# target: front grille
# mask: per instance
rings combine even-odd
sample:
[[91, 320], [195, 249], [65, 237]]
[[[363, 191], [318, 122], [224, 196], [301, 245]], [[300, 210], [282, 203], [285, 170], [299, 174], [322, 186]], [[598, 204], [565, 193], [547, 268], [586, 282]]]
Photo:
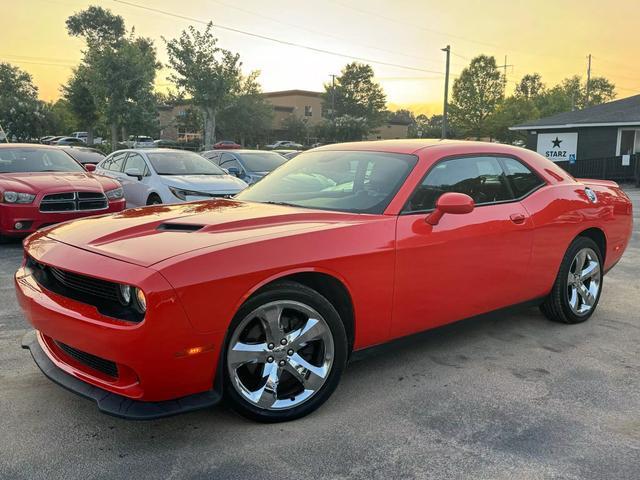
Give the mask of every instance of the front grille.
[[89, 211], [102, 210], [108, 208], [108, 201], [105, 195], [101, 192], [65, 192], [45, 195], [41, 201], [40, 208], [40, 212], [59, 212], [82, 211]]
[[118, 378], [118, 372], [116, 363], [74, 348], [61, 342], [55, 341], [56, 345], [66, 354], [80, 363], [113, 378]]
[[118, 301], [118, 288], [117, 284], [63, 270], [53, 267], [46, 267], [58, 283], [69, 289], [72, 289], [78, 292], [112, 301]]
[[144, 318], [144, 314], [140, 313], [130, 306], [121, 304], [119, 292], [120, 288], [118, 283], [108, 281], [43, 264], [28, 256], [26, 265], [39, 285], [48, 290], [65, 297], [96, 307], [98, 311], [104, 315], [129, 322], [140, 323]]

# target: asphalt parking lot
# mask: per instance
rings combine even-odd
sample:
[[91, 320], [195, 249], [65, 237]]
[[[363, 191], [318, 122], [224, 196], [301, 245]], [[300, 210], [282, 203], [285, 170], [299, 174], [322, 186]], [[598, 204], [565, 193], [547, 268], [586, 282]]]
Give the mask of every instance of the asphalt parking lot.
[[620, 264], [605, 278], [603, 295], [596, 315], [586, 324], [567, 326], [550, 323], [534, 308], [507, 315], [483, 317], [434, 331], [417, 340], [351, 364], [331, 400], [311, 416], [287, 424], [265, 425], [249, 422], [223, 407], [150, 422], [129, 422], [100, 414], [93, 403], [59, 388], [40, 373], [27, 351], [20, 349], [20, 340], [28, 328], [15, 300], [11, 276], [21, 260], [21, 244], [0, 245], [0, 479], [187, 478], [225, 479], [230, 478], [475, 478], [509, 479], [550, 478], [637, 479], [640, 475], [640, 214], [640, 189], [629, 189], [635, 208], [635, 228], [632, 242]]

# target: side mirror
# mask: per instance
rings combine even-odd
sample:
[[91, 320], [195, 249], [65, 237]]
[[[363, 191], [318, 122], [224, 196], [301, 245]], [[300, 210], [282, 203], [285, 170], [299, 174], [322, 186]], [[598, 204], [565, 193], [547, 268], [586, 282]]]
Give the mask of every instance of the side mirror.
[[237, 177], [240, 177], [241, 173], [239, 168], [237, 167], [229, 167], [227, 170], [229, 174], [233, 175]]
[[142, 172], [137, 168], [129, 168], [125, 170], [125, 174], [128, 176], [133, 177], [137, 177], [138, 180], [142, 180]]
[[433, 225], [437, 225], [444, 214], [464, 214], [472, 212], [474, 210], [475, 206], [474, 200], [469, 196], [465, 194], [453, 192], [447, 192], [440, 196], [437, 201], [435, 210], [425, 219], [426, 223]]
[[91, 164], [89, 163], [84, 165], [86, 171], [89, 172], [93, 172], [96, 170], [96, 166], [95, 164]]

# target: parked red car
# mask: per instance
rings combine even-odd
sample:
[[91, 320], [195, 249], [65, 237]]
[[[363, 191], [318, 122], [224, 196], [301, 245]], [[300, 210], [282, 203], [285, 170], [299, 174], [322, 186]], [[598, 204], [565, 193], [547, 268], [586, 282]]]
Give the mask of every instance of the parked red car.
[[120, 184], [111, 179], [89, 173], [61, 148], [26, 144], [2, 144], [0, 148], [0, 237], [24, 236], [46, 226], [65, 221], [88, 216], [122, 211], [125, 207], [125, 202]]
[[215, 143], [213, 146], [214, 149], [239, 149], [243, 148], [242, 145], [238, 144], [233, 141], [225, 140]]
[[154, 418], [212, 405], [224, 394], [243, 415], [262, 421], [282, 421], [301, 417], [321, 405], [335, 389], [348, 359], [355, 353], [410, 334], [513, 305], [536, 302], [549, 319], [566, 323], [580, 323], [594, 314], [602, 288], [603, 275], [620, 260], [632, 232], [632, 202], [613, 181], [576, 180], [553, 163], [531, 151], [505, 145], [450, 141], [403, 140], [332, 145], [300, 154], [233, 199], [139, 208], [97, 219], [85, 219], [37, 232], [25, 242], [25, 261], [15, 277], [18, 298], [28, 320], [38, 330], [23, 339], [43, 373], [69, 389], [95, 400], [102, 411], [127, 418]]

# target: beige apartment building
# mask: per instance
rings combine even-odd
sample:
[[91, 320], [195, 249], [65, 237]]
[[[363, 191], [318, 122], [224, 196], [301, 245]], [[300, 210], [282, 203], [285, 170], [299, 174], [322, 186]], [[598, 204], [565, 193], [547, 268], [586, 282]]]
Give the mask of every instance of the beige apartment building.
[[[282, 127], [284, 119], [291, 115], [295, 115], [306, 121], [311, 128], [321, 122], [322, 118], [322, 105], [321, 92], [308, 91], [304, 90], [287, 90], [265, 93], [266, 99], [273, 105], [274, 113], [272, 124], [273, 138], [278, 137], [279, 134], [285, 134]], [[391, 121], [370, 134], [366, 140], [379, 140], [407, 138], [409, 125], [408, 123], [395, 121]]]
[[[302, 90], [284, 90], [264, 93], [265, 98], [273, 107], [274, 113], [271, 128], [270, 141], [288, 140], [283, 124], [285, 119], [294, 115], [306, 122], [311, 129], [322, 121], [322, 103], [321, 92]], [[189, 141], [201, 138], [201, 131], [188, 131], [180, 126], [183, 122], [179, 121], [186, 115], [189, 108], [188, 102], [159, 107], [159, 114], [160, 138], [175, 141]], [[409, 124], [392, 120], [379, 128], [367, 137], [368, 140], [378, 140], [407, 138]], [[305, 142], [310, 144], [318, 140], [314, 138], [308, 138]]]

